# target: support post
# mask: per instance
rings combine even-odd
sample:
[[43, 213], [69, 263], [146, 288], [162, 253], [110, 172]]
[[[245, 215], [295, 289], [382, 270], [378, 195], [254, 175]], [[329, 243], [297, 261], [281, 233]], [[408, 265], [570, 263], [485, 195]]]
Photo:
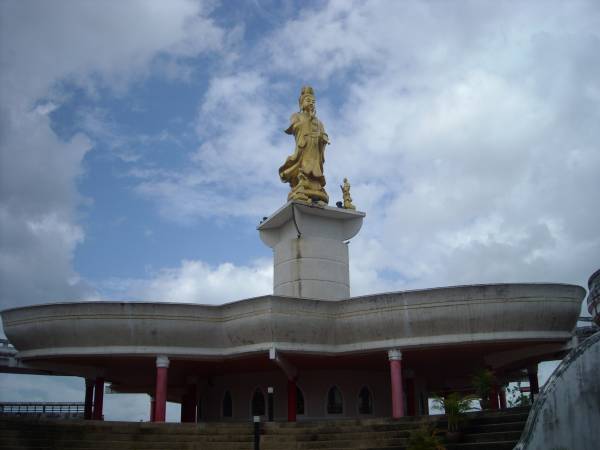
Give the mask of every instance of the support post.
[[95, 379], [94, 394], [93, 416], [93, 420], [103, 420], [103, 405], [104, 383], [104, 378], [99, 377]]
[[269, 422], [273, 422], [274, 418], [274, 388], [270, 386], [267, 389], [267, 395], [268, 399], [267, 403], [268, 407], [268, 420]]
[[196, 423], [196, 410], [197, 406], [196, 399], [196, 384], [191, 384], [187, 386], [186, 391], [182, 397], [181, 406], [181, 423]]
[[166, 418], [167, 385], [169, 361], [169, 357], [162, 355], [156, 357], [156, 382], [155, 405], [154, 422], [164, 422]]
[[393, 349], [388, 351], [388, 357], [390, 364], [392, 407], [392, 418], [400, 418], [404, 416], [403, 394], [402, 379], [402, 367], [401, 363], [402, 357], [402, 352], [398, 349]]
[[490, 394], [490, 409], [493, 410], [498, 410], [499, 408], [499, 401], [498, 403], [499, 395], [498, 385], [493, 385]]
[[85, 381], [85, 390], [84, 413], [84, 420], [92, 420], [93, 407], [94, 385], [94, 381], [86, 378]]
[[155, 398], [152, 396], [150, 396], [150, 422], [154, 422], [155, 420]]
[[254, 427], [253, 425], [254, 445], [254, 450], [260, 450], [260, 416], [253, 416], [253, 421]]
[[531, 366], [527, 368], [528, 377], [530, 386], [530, 394], [532, 403], [539, 393], [538, 370], [537, 365]]
[[406, 378], [406, 388], [407, 414], [409, 416], [415, 416], [415, 387], [414, 378]]
[[297, 408], [297, 388], [295, 380], [288, 379], [287, 387], [288, 407], [288, 422], [295, 422], [297, 418], [296, 416]]
[[503, 410], [507, 408], [506, 391], [505, 387], [503, 386], [501, 387], [500, 388], [500, 408]]

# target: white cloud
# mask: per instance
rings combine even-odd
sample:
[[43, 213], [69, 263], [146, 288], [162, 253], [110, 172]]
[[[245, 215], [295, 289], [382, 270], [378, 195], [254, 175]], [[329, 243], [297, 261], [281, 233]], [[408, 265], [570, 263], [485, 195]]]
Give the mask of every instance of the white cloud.
[[[75, 219], [75, 209], [82, 200], [76, 189], [76, 181], [82, 173], [82, 161], [94, 144], [87, 135], [79, 134], [65, 140], [59, 138], [51, 127], [48, 114], [59, 107], [71, 94], [60, 87], [63, 82], [75, 82], [93, 92], [98, 84], [122, 90], [133, 80], [162, 64], [171, 64], [179, 58], [195, 56], [201, 52], [221, 49], [224, 32], [207, 17], [207, 11], [201, 2], [182, 0], [166, 3], [158, 1], [109, 2], [100, 7], [90, 2], [29, 2], [7, 1], [0, 4], [0, 48], [1, 54], [0, 87], [3, 99], [0, 108], [1, 159], [0, 236], [2, 247], [0, 255], [0, 306], [5, 307], [58, 299], [71, 299], [93, 295], [93, 289], [80, 280], [72, 266], [73, 250], [84, 238], [84, 232]], [[105, 129], [95, 129], [88, 123], [88, 131], [95, 137], [106, 138]], [[124, 152], [122, 158], [136, 158], [135, 154]]]
[[146, 197], [157, 201], [162, 215], [168, 219], [188, 223], [199, 217], [230, 216], [245, 216], [262, 217], [285, 196], [285, 187], [278, 181], [277, 170], [285, 148], [293, 148], [292, 142], [283, 132], [287, 119], [283, 119], [278, 107], [267, 101], [273, 88], [264, 77], [255, 72], [243, 72], [237, 75], [229, 75], [212, 79], [199, 110], [196, 127], [198, 135], [203, 142], [190, 156], [190, 167], [180, 172], [150, 172], [136, 187], [136, 191]]
[[[278, 184], [277, 169], [294, 143], [279, 131], [294, 108], [296, 91], [303, 82], [316, 81], [319, 112], [333, 142], [326, 155], [326, 173], [331, 200], [339, 198], [337, 184], [346, 175], [352, 180], [354, 202], [368, 213], [363, 230], [354, 243], [365, 262], [353, 261], [353, 292], [373, 292], [388, 288], [487, 282], [534, 281], [560, 281], [582, 283], [597, 266], [600, 242], [595, 226], [600, 220], [600, 210], [592, 207], [600, 190], [599, 108], [600, 64], [596, 54], [600, 38], [600, 12], [593, 2], [552, 3], [532, 2], [514, 9], [507, 4], [483, 5], [471, 3], [461, 5], [417, 2], [330, 2], [319, 9], [307, 9], [265, 38], [245, 62], [246, 70], [214, 76], [200, 109], [198, 128], [203, 143], [191, 160], [190, 172], [174, 176], [146, 178], [137, 191], [156, 200], [164, 217], [191, 222], [198, 217], [235, 215], [261, 216], [284, 202], [286, 189]], [[283, 102], [281, 95], [295, 92]]]
[[107, 281], [104, 285], [105, 292], [113, 297], [159, 301], [186, 302], [204, 304], [221, 304], [245, 298], [272, 294], [273, 274], [272, 261], [258, 260], [247, 266], [237, 266], [231, 263], [223, 263], [214, 267], [202, 261], [194, 260], [183, 260], [180, 267], [170, 268], [164, 268], [152, 273], [146, 279], [126, 279], [118, 278]]

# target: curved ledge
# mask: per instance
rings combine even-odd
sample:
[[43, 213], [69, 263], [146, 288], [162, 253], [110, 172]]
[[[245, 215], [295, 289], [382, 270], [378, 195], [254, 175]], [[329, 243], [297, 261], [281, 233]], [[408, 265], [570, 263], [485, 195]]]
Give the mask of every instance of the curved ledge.
[[273, 347], [290, 352], [338, 354], [384, 350], [394, 347], [407, 348], [427, 348], [453, 344], [531, 341], [564, 343], [569, 340], [586, 291], [579, 286], [559, 284], [497, 284], [492, 285], [463, 286], [371, 295], [336, 302], [273, 296], [260, 297], [217, 306], [192, 304], [133, 302], [82, 302], [49, 304], [10, 309], [2, 312], [5, 333], [24, 359], [90, 355], [150, 355], [163, 354], [199, 358], [224, 358], [264, 351]]

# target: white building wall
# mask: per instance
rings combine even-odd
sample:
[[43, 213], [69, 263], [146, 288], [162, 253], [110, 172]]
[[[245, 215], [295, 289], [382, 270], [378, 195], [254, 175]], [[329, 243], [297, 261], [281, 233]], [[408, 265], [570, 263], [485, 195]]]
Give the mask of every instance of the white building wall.
[[[304, 394], [305, 414], [298, 416], [297, 420], [320, 419], [331, 419], [365, 417], [383, 417], [391, 415], [389, 371], [343, 370], [313, 370], [311, 371], [299, 371], [297, 385]], [[274, 420], [287, 421], [287, 379], [280, 370], [275, 371], [224, 375], [212, 378], [200, 394], [202, 405], [202, 421], [230, 420], [235, 421], [251, 421], [251, 400], [256, 387], [263, 391], [267, 404], [267, 388], [271, 385], [274, 389]], [[344, 409], [343, 414], [328, 415], [326, 410], [328, 390], [335, 385], [341, 390], [344, 401]], [[358, 394], [364, 385], [370, 389], [373, 399], [373, 415], [358, 415]], [[226, 389], [231, 392], [233, 403], [233, 416], [229, 419], [222, 417], [221, 405]]]

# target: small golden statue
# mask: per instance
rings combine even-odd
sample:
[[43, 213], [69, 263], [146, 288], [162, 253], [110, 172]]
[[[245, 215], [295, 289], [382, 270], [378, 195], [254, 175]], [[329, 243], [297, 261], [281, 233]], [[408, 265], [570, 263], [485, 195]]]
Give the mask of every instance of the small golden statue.
[[315, 98], [313, 89], [309, 86], [304, 86], [301, 91], [299, 99], [300, 112], [292, 114], [289, 127], [284, 132], [288, 134], [293, 134], [295, 138], [295, 149], [293, 154], [287, 158], [285, 162], [279, 169], [280, 181], [290, 184], [291, 190], [288, 196], [288, 200], [295, 200], [307, 203], [315, 202], [321, 205], [327, 205], [329, 198], [324, 188], [326, 183], [323, 170], [325, 145], [329, 144], [329, 139], [320, 120], [316, 117]]
[[350, 188], [351, 186], [347, 178], [344, 178], [344, 183], [340, 187], [342, 191], [343, 197], [343, 208], [355, 210], [356, 208], [352, 203], [352, 199], [350, 193]]

